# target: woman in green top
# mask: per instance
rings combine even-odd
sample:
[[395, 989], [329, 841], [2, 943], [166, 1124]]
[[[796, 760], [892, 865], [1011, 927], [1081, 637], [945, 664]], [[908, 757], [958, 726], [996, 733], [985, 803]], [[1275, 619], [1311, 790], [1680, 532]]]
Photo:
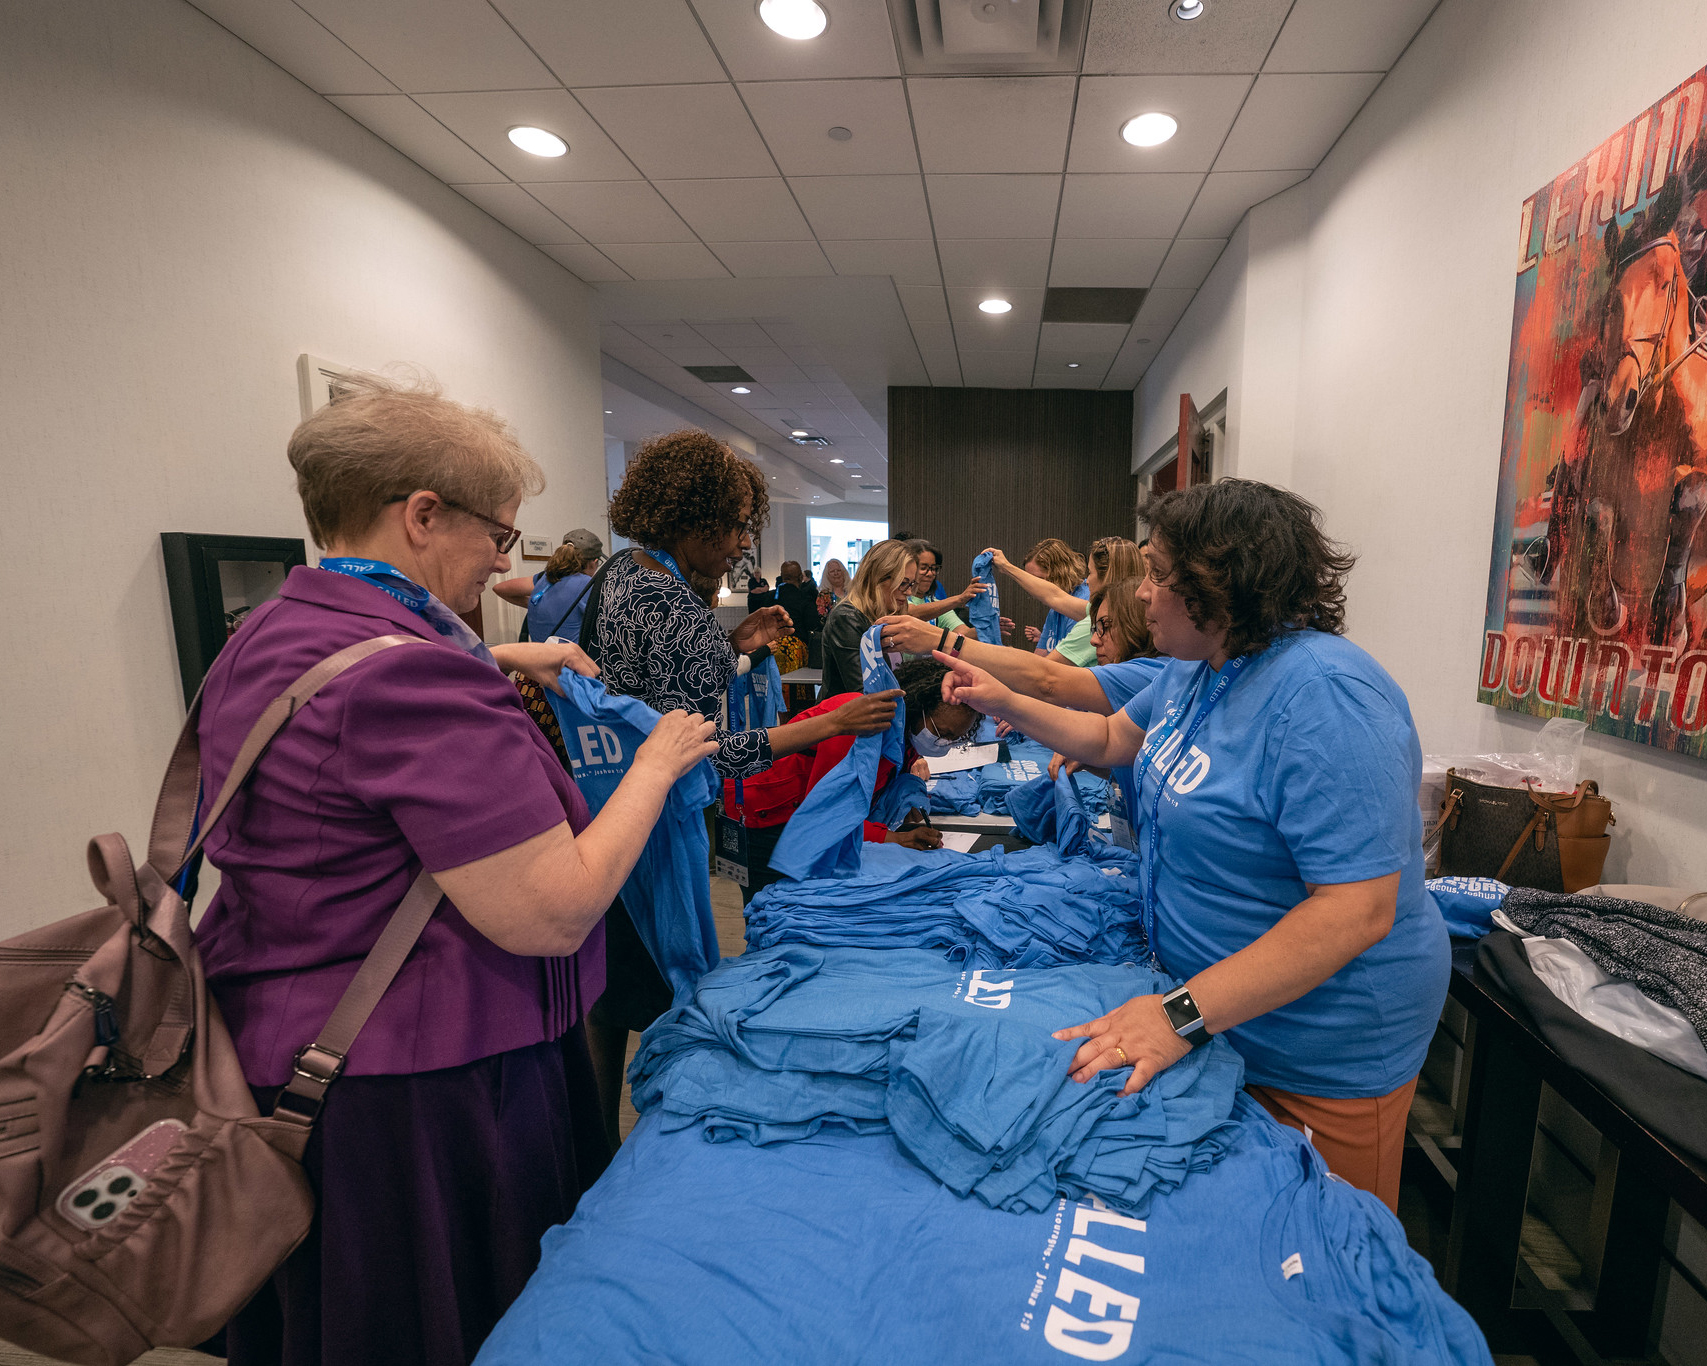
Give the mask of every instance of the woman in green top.
[[958, 614], [957, 608], [965, 606], [976, 596], [988, 591], [987, 586], [975, 580], [959, 595], [937, 597], [936, 593], [942, 556], [938, 548], [924, 539], [912, 539], [905, 543], [908, 551], [917, 556], [916, 581], [906, 614], [934, 622], [939, 627], [975, 640], [979, 638], [977, 630], [968, 625]]
[[[1092, 627], [1087, 601], [1073, 597], [1070, 592], [1039, 576], [1014, 567], [999, 550], [993, 550], [995, 564], [1047, 607], [1078, 619], [1075, 626], [1046, 658], [1078, 666], [1088, 666], [1096, 662], [1095, 646], [1091, 639]], [[1133, 577], [1141, 578], [1147, 572], [1137, 544], [1126, 537], [1106, 537], [1093, 542], [1088, 559], [1086, 582], [1092, 595], [1110, 583]]]

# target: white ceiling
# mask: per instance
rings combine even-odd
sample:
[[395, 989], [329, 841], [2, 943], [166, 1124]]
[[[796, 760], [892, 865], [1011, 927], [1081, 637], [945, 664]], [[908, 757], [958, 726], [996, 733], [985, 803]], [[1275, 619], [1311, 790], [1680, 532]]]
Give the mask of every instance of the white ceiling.
[[[884, 482], [886, 384], [1132, 389], [1249, 208], [1304, 178], [1320, 161], [1435, 6], [1437, 0], [1206, 0], [1202, 19], [1172, 20], [1167, 0], [1094, 0], [1076, 74], [906, 76], [886, 0], [821, 0], [832, 20], [822, 37], [801, 44], [775, 36], [758, 21], [755, 0], [192, 0], [198, 7], [600, 291], [606, 352], [773, 447], [792, 425], [821, 430], [872, 482]], [[1131, 328], [1041, 324], [1049, 285], [1149, 288]], [[1157, 149], [1132, 148], [1118, 137], [1122, 122], [1149, 109], [1176, 116], [1180, 133]], [[571, 145], [568, 156], [546, 160], [515, 150], [504, 134], [520, 122], [553, 129]], [[692, 379], [680, 364], [743, 364], [758, 382], [746, 399]], [[975, 307], [994, 291], [1014, 309], [995, 319]], [[857, 490], [846, 466], [824, 467], [829, 487]], [[833, 303], [858, 313], [853, 346]]]

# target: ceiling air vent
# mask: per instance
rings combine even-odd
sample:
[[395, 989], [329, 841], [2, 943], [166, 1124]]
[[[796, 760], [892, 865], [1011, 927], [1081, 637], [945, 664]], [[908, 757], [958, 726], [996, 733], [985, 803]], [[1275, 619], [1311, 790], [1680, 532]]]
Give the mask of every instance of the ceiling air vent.
[[862, 486], [864, 492], [881, 492], [886, 491], [886, 485], [872, 484], [867, 484]]
[[830, 440], [821, 436], [811, 436], [799, 437], [791, 436], [790, 440], [794, 444], [802, 446], [826, 448], [834, 445]]
[[1128, 324], [1132, 322], [1146, 294], [1146, 290], [1130, 288], [1076, 288], [1055, 287], [1047, 289], [1042, 316], [1043, 322], [1114, 324]]
[[706, 366], [684, 366], [683, 369], [705, 383], [752, 383], [754, 378], [741, 367], [736, 365]]
[[1091, 0], [889, 0], [894, 30], [899, 35], [906, 74], [1004, 74], [1076, 72], [1080, 64]]

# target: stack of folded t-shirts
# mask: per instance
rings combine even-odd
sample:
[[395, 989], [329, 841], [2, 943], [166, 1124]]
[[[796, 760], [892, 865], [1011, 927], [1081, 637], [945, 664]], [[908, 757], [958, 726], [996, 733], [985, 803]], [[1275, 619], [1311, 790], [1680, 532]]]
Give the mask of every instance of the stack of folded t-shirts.
[[747, 909], [747, 942], [754, 950], [790, 943], [873, 948], [906, 947], [942, 950], [973, 967], [1051, 966], [1064, 963], [1137, 961], [1145, 955], [1136, 907], [1139, 893], [1134, 856], [1116, 846], [1098, 843], [1089, 854], [1068, 859], [1049, 846], [1008, 853], [998, 848], [972, 856], [949, 851], [922, 853], [892, 845], [864, 844], [860, 874], [853, 878], [778, 882], [760, 891]]
[[863, 1134], [891, 1130], [904, 1151], [950, 1189], [1005, 1210], [1042, 1209], [1057, 1196], [1096, 1196], [1124, 1210], [1142, 1210], [1153, 1192], [1170, 1190], [1216, 1161], [1230, 1140], [1229, 1114], [1244, 1071], [1237, 1053], [1222, 1039], [1194, 1051], [1132, 1096], [1121, 1095], [1128, 1070], [1104, 1070], [1088, 1083], [1073, 1082], [1068, 1066], [1080, 1043], [1054, 1039], [1053, 1031], [1094, 1019], [1135, 997], [1168, 990], [1172, 979], [1130, 963], [996, 970], [964, 968], [926, 951], [835, 949], [791, 945], [726, 960], [647, 1032], [629, 1073], [637, 1111], [658, 1111], [666, 1131], [699, 1124], [713, 1141], [741, 1138], [758, 1145], [804, 1138], [827, 1126]]
[[930, 812], [940, 814], [976, 815], [981, 812], [978, 791], [978, 769], [968, 769], [931, 778], [925, 783]]

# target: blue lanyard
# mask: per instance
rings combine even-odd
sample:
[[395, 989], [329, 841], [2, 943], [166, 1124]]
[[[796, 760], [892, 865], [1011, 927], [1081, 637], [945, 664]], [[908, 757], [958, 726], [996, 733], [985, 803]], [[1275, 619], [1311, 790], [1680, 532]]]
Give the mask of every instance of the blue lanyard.
[[[1148, 817], [1146, 871], [1142, 910], [1142, 926], [1153, 963], [1160, 965], [1155, 946], [1155, 891], [1157, 875], [1159, 842], [1159, 809], [1162, 793], [1181, 758], [1189, 753], [1192, 741], [1212, 711], [1228, 690], [1247, 661], [1246, 656], [1227, 661], [1217, 682], [1197, 711], [1176, 749], [1158, 773], [1158, 784]], [[1146, 772], [1176, 730], [1178, 722], [1196, 698], [1210, 670], [1206, 661], [1194, 677], [1191, 690], [1185, 701], [1170, 708], [1159, 727], [1151, 732], [1133, 770], [1133, 793], [1140, 802]]]
[[687, 577], [680, 568], [675, 559], [667, 552], [659, 549], [643, 548], [646, 554], [665, 567], [676, 577], [687, 583]]

